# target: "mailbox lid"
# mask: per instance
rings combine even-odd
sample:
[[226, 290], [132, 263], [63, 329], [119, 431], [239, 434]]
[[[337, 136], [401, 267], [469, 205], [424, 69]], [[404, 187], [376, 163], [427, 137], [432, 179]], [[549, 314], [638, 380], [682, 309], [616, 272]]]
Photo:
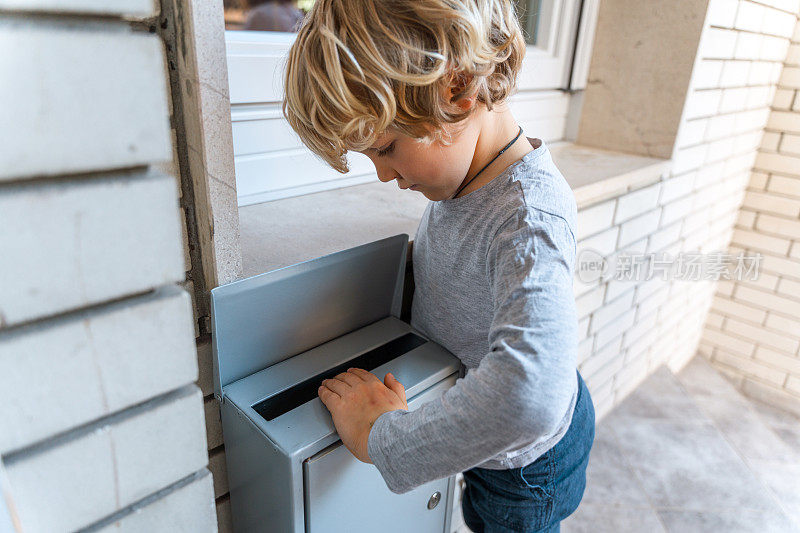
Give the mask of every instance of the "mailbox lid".
[[[444, 532], [450, 506], [448, 482], [453, 478], [444, 478], [427, 483], [404, 494], [395, 494], [390, 491], [375, 465], [358, 461], [340, 441], [304, 461], [303, 469], [305, 493], [306, 532], [347, 533], [354, 531], [408, 532], [423, 533]], [[422, 392], [409, 401], [409, 409], [413, 411], [425, 403], [440, 396], [456, 382], [457, 376], [452, 375]], [[429, 509], [429, 502], [437, 504]]]
[[213, 363], [215, 393], [219, 399], [225, 386], [304, 351], [388, 316], [400, 317], [408, 240], [408, 234], [400, 234], [217, 287], [211, 290], [211, 314]]
[[[268, 421], [256, 412], [254, 406], [267, 397], [288, 389], [314, 375], [352, 359], [357, 355], [408, 333], [421, 334], [406, 323], [394, 317], [387, 318], [345, 335], [226, 386], [225, 401], [233, 404], [269, 439], [289, 455], [305, 459], [339, 439], [328, 408], [316, 397]], [[449, 376], [458, 374], [461, 363], [458, 359], [438, 344], [429, 341], [370, 371], [381, 378], [389, 371], [404, 384], [410, 407], [414, 398]]]

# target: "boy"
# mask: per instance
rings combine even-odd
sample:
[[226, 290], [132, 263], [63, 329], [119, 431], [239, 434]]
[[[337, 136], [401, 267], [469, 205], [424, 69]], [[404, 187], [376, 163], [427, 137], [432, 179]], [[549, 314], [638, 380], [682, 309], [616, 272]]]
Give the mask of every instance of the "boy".
[[461, 359], [467, 374], [440, 397], [409, 413], [403, 386], [389, 373], [382, 380], [364, 369], [351, 369], [323, 382], [318, 390], [344, 444], [358, 459], [375, 464], [392, 492], [403, 493], [429, 481], [464, 471], [466, 486], [461, 503], [466, 525], [474, 531], [558, 531], [560, 521], [576, 509], [585, 488], [585, 470], [594, 435], [594, 412], [589, 393], [576, 369], [577, 321], [572, 286], [576, 250], [575, 229], [577, 210], [571, 189], [554, 165], [544, 141], [524, 137], [506, 104], [525, 52], [525, 42], [509, 0], [317, 0], [290, 50], [285, 81], [284, 115], [306, 145], [339, 172], [347, 172], [345, 154], [349, 149], [366, 154], [374, 164], [380, 180], [423, 193], [430, 201], [416, 233], [413, 254], [415, 282], [411, 325]]

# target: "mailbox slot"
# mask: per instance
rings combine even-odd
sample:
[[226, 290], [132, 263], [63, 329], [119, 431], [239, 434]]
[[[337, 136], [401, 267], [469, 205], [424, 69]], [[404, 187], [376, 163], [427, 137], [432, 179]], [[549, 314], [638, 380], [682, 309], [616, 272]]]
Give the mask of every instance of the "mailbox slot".
[[254, 410], [266, 420], [271, 420], [317, 397], [320, 384], [323, 380], [332, 378], [352, 367], [361, 368], [371, 371], [383, 364], [396, 358], [423, 344], [428, 341], [412, 333], [408, 333], [351, 360], [341, 364], [323, 373], [318, 374], [293, 387], [274, 396], [266, 399], [253, 406]]

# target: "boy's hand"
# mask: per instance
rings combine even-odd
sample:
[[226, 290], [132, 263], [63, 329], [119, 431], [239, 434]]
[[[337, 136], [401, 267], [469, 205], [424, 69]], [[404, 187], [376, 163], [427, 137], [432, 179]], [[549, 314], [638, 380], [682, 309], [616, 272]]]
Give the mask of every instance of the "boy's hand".
[[338, 433], [343, 443], [356, 458], [366, 463], [372, 463], [367, 452], [368, 437], [373, 423], [381, 414], [398, 409], [408, 410], [404, 387], [391, 373], [387, 374], [383, 382], [375, 375], [365, 370], [357, 368], [349, 368], [347, 372], [341, 373], [331, 379], [324, 380], [318, 390], [318, 395], [331, 414]]

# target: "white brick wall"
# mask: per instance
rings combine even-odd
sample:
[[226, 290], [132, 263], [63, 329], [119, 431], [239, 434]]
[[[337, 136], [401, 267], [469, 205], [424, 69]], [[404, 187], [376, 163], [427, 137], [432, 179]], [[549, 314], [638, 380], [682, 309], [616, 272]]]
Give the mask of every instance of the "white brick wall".
[[0, 367], [9, 370], [0, 374], [0, 387], [6, 394], [6, 401], [0, 403], [0, 419], [6, 423], [0, 435], [0, 453], [5, 453], [31, 444], [71, 428], [131, 406], [195, 381], [197, 374], [189, 296], [183, 291], [169, 285], [154, 294], [56, 320], [48, 320], [0, 336]]
[[[772, 57], [787, 49], [785, 61], [772, 102], [772, 111], [768, 119], [732, 238], [731, 249], [763, 254], [758, 280], [733, 281], [720, 288], [714, 298], [703, 336], [704, 353], [719, 368], [739, 383], [747, 391], [790, 403], [790, 398], [800, 399], [800, 392], [796, 385], [800, 372], [800, 275], [800, 177], [800, 138], [794, 132], [800, 131], [800, 107], [797, 103], [800, 86], [800, 26], [793, 15], [761, 5], [757, 10], [765, 15], [760, 31], [778, 35], [763, 44], [762, 48], [774, 49]], [[789, 45], [788, 36], [792, 36], [793, 44]], [[785, 2], [795, 7], [798, 2]]]
[[147, 32], [134, 32], [119, 24], [87, 25], [82, 27], [39, 24], [35, 22], [4, 22], [0, 37], [0, 50], [15, 52], [0, 54], [0, 71], [15, 74], [4, 78], [4, 83], [0, 85], [0, 101], [14, 104], [0, 106], [0, 124], [4, 125], [3, 156], [0, 160], [0, 180], [127, 167], [163, 161], [171, 157], [168, 116], [163, 46], [159, 39]]
[[87, 527], [97, 530], [156, 531], [217, 531], [214, 492], [209, 472], [203, 396], [197, 385], [196, 321], [187, 269], [185, 212], [180, 209], [170, 128], [171, 102], [163, 41], [154, 31], [161, 5], [153, 0], [124, 0], [109, 3], [96, 0], [0, 0], [0, 71], [12, 74], [0, 84], [0, 120], [4, 133], [0, 161], [0, 382], [5, 398], [0, 407], [0, 454], [24, 531], [70, 531]]
[[13, 496], [26, 532], [70, 531], [87, 526], [154, 493], [183, 478], [191, 475], [205, 467], [207, 458], [203, 436], [203, 418], [200, 410], [201, 394], [195, 389], [187, 388], [155, 405], [135, 410], [131, 415], [87, 431], [83, 431], [69, 440], [7, 457], [4, 461]]
[[79, 13], [110, 15], [122, 15], [132, 17], [147, 17], [157, 12], [155, 0], [117, 0], [110, 2], [103, 0], [0, 0], [0, 10], [12, 10], [36, 12]]
[[136, 507], [127, 513], [98, 530], [104, 533], [172, 533], [177, 531], [198, 532], [209, 532], [209, 524], [214, 524], [216, 511], [212, 498], [213, 491], [211, 474], [203, 473], [191, 481], [169, 492], [163, 497]]
[[185, 272], [181, 247], [175, 178], [154, 172], [135, 172], [123, 174], [109, 174], [91, 179], [71, 178], [45, 184], [33, 183], [5, 187], [0, 198], [0, 249], [14, 251], [15, 260], [0, 262], [0, 324], [9, 325], [106, 301], [183, 280]]
[[688, 281], [641, 278], [637, 281], [606, 278], [590, 287], [576, 279], [575, 286], [580, 324], [579, 367], [590, 388], [600, 417], [620, 401], [662, 362], [677, 370], [699, 351], [712, 359], [729, 374], [740, 375], [796, 395], [800, 376], [796, 373], [800, 330], [800, 241], [800, 119], [800, 96], [795, 96], [799, 85], [793, 65], [782, 69], [785, 57], [796, 62], [797, 49], [790, 46], [800, 1], [756, 2], [748, 0], [711, 0], [676, 145], [670, 176], [597, 205], [579, 206], [578, 249], [592, 248], [612, 257], [626, 249], [652, 253], [666, 250], [674, 258], [678, 252], [765, 253], [764, 270], [758, 280], [739, 283], [709, 280]]

